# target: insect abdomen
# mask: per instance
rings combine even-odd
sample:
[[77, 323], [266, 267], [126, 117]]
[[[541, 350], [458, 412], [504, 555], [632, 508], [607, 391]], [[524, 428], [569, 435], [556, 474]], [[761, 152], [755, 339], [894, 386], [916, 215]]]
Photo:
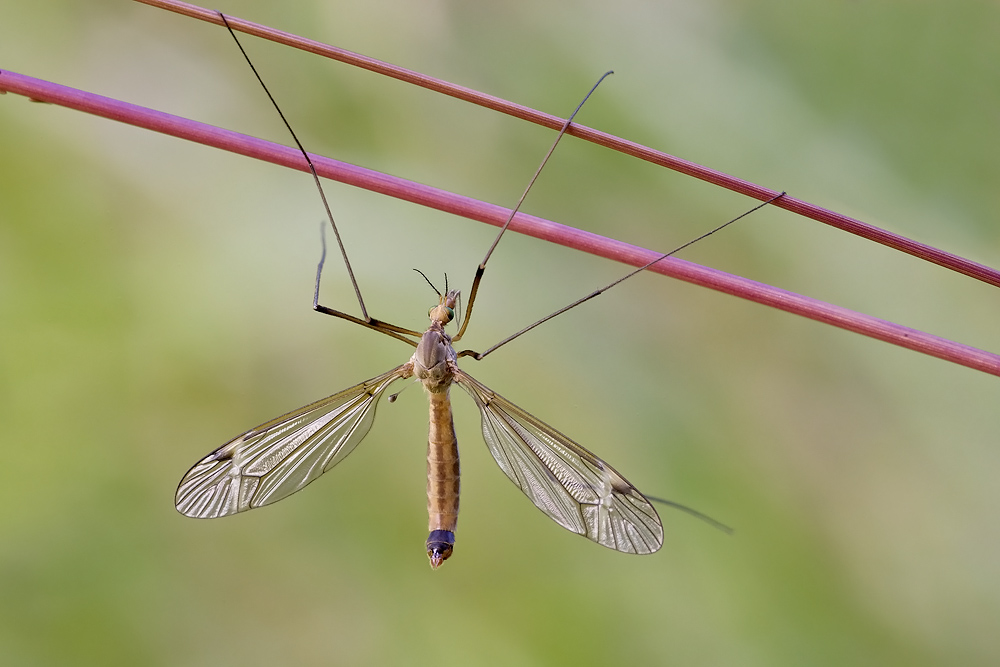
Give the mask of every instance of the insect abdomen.
[[427, 465], [427, 488], [429, 527], [430, 533], [426, 546], [431, 565], [435, 569], [452, 554], [454, 543], [454, 532], [457, 526], [459, 508], [460, 474], [459, 454], [448, 390], [437, 392], [428, 392], [430, 414]]

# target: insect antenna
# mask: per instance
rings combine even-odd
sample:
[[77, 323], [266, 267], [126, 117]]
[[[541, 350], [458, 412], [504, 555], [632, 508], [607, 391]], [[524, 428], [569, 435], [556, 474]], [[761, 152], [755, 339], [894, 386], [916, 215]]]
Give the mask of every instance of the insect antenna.
[[[441, 298], [442, 294], [436, 287], [432, 282], [421, 270], [414, 268], [413, 270], [422, 276], [427, 283], [434, 290], [436, 294]], [[446, 279], [445, 288], [447, 294], [447, 277]]]

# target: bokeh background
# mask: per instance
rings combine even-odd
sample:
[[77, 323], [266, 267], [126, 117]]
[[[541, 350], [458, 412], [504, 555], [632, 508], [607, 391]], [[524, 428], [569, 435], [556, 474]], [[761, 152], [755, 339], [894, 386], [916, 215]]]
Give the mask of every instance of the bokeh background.
[[[241, 430], [384, 371], [410, 355], [405, 345], [310, 311], [321, 207], [306, 175], [7, 94], [0, 103], [0, 663], [7, 665], [589, 665], [984, 665], [1000, 663], [1000, 379], [658, 276], [642, 275], [478, 363], [463, 364], [482, 381], [605, 457], [643, 491], [689, 504], [737, 528], [732, 537], [664, 508], [665, 546], [653, 557], [624, 557], [561, 530], [532, 507], [497, 469], [480, 439], [477, 411], [463, 391], [455, 393], [465, 488], [456, 556], [434, 573], [423, 555], [426, 404], [416, 389], [381, 407], [371, 435], [346, 462], [304, 492], [273, 507], [216, 522], [187, 520], [172, 509], [175, 484], [191, 464]], [[217, 8], [559, 114], [567, 114], [601, 71], [617, 70], [580, 115], [581, 122], [789, 193], [995, 267], [1000, 265], [1000, 3], [710, 1], [541, 3], [224, 1]], [[399, 83], [247, 37], [246, 44], [306, 145], [317, 152], [496, 203], [513, 203], [551, 140], [552, 132]], [[287, 136], [223, 30], [131, 2], [1, 1], [0, 67], [287, 143]], [[1000, 300], [996, 289], [778, 210], [769, 209], [683, 253], [687, 258], [990, 350], [1000, 350]], [[750, 207], [751, 200], [569, 138], [528, 200], [526, 211], [646, 247], [667, 250]], [[327, 189], [373, 314], [418, 329], [433, 298], [413, 267], [467, 286], [494, 228], [331, 183]], [[492, 260], [467, 342], [479, 349], [621, 274], [623, 266], [510, 234]], [[331, 262], [322, 301], [353, 309], [343, 271]]]

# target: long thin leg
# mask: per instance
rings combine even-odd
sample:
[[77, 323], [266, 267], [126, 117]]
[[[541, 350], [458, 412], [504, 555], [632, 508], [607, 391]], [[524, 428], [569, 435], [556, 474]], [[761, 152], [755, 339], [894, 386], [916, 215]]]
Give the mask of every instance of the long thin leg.
[[297, 145], [309, 168], [329, 221], [333, 230], [347, 271], [358, 301], [364, 319], [318, 304], [320, 278], [326, 255], [325, 234], [323, 238], [323, 248], [321, 260], [318, 266], [313, 305], [314, 310], [346, 320], [386, 334], [415, 346], [415, 342], [395, 333], [400, 333], [420, 337], [420, 333], [377, 320], [368, 315], [366, 308], [343, 242], [314, 165], [306, 151], [255, 67], [229, 23], [224, 14], [219, 11], [219, 15], [269, 99]]
[[417, 347], [417, 342], [403, 336], [405, 335], [413, 336], [417, 338], [421, 338], [421, 333], [393, 325], [371, 318], [367, 321], [341, 311], [324, 306], [318, 303], [321, 277], [326, 257], [325, 227], [321, 226], [321, 232], [322, 254], [317, 269], [313, 303], [313, 309], [318, 312], [343, 319], [387, 335], [407, 343], [412, 346]]
[[781, 193], [704, 234], [681, 245], [669, 252], [634, 270], [605, 286], [577, 300], [524, 328], [489, 348], [481, 353], [470, 350], [464, 350], [458, 353], [458, 357], [470, 356], [477, 360], [481, 360], [487, 355], [545, 322], [585, 302], [598, 296], [615, 286], [685, 248], [717, 232], [740, 219], [773, 202], [787, 193], [782, 192]]
[[567, 131], [576, 115], [598, 86], [608, 76], [614, 71], [608, 71], [602, 75], [564, 123], [552, 145], [531, 179], [528, 185], [495, 238], [477, 269], [470, 292], [465, 312], [465, 319], [459, 331], [452, 339], [455, 343], [462, 338], [469, 324], [474, 303], [487, 262], [517, 212], [561, 139]]

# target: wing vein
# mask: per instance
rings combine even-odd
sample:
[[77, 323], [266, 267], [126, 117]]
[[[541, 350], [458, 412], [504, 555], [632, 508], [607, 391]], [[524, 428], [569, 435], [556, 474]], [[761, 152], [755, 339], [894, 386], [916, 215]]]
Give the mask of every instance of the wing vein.
[[379, 398], [394, 381], [409, 376], [411, 367], [405, 364], [388, 372], [267, 422], [233, 439], [193, 466], [179, 483], [175, 499], [178, 511], [194, 518], [214, 518], [237, 513], [275, 502], [295, 493], [347, 457], [368, 433], [372, 425]]
[[662, 546], [663, 532], [658, 515], [648, 500], [611, 466], [558, 431], [489, 389], [459, 369], [454, 380], [471, 395], [481, 413], [483, 436], [488, 448], [502, 471], [541, 511], [565, 528], [606, 547], [627, 553], [645, 554], [654, 552]]

